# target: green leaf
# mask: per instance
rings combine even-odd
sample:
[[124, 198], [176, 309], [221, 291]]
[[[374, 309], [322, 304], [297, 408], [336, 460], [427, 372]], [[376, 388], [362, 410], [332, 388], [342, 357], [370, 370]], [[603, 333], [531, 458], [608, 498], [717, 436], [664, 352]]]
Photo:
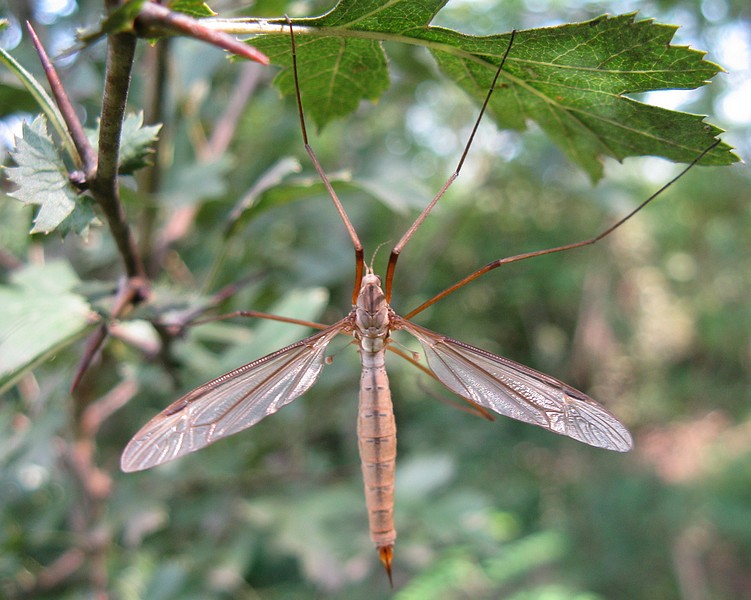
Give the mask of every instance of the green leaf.
[[4, 83], [0, 83], [0, 117], [5, 117], [12, 113], [21, 112], [37, 112], [38, 106], [33, 96], [28, 90], [14, 86], [8, 85]]
[[[150, 158], [154, 151], [153, 147], [161, 128], [161, 124], [147, 126], [143, 125], [144, 116], [142, 111], [136, 114], [130, 114], [125, 117], [122, 128], [120, 144], [119, 169], [119, 174], [130, 174], [141, 168], [151, 165]], [[98, 128], [87, 130], [87, 136], [94, 150], [98, 150], [99, 129]]]
[[[389, 86], [387, 60], [379, 41], [374, 40], [358, 39], [342, 37], [311, 37], [297, 40], [298, 62], [300, 85], [305, 97], [305, 110], [321, 128], [332, 119], [353, 113], [362, 99], [377, 100]], [[253, 39], [253, 45], [266, 54], [273, 64], [284, 64], [291, 60], [289, 38], [268, 37]], [[294, 95], [294, 80], [290, 69], [285, 69], [274, 79], [274, 83], [284, 95]]]
[[263, 173], [248, 191], [233, 208], [227, 220], [226, 230], [228, 237], [235, 234], [244, 215], [248, 214], [255, 208], [266, 192], [278, 188], [289, 174], [301, 172], [301, 165], [296, 158], [284, 156]]
[[[95, 27], [86, 30], [79, 33], [78, 38], [81, 43], [85, 45], [89, 45], [94, 43], [106, 35], [113, 35], [119, 33], [132, 31], [135, 20], [140, 13], [143, 5], [147, 0], [130, 0], [121, 5], [113, 11], [100, 23]], [[77, 45], [69, 51], [74, 51], [80, 49]]]
[[36, 205], [40, 207], [34, 219], [34, 224], [31, 233], [47, 233], [56, 229], [64, 235], [70, 232], [84, 234], [90, 225], [96, 218], [90, 201], [83, 200], [69, 181], [68, 171], [47, 131], [46, 120], [40, 116], [30, 124], [23, 123], [22, 138], [17, 140], [17, 144], [12, 156], [17, 166], [7, 168], [8, 178], [19, 188], [9, 194], [28, 205]]
[[76, 164], [80, 164], [80, 159], [72, 139], [68, 131], [63, 118], [56, 105], [43, 86], [19, 63], [4, 49], [0, 48], [0, 60], [18, 79], [35, 100], [38, 105], [47, 117], [55, 130], [60, 137], [67, 153]]
[[[518, 31], [488, 111], [500, 127], [523, 130], [530, 121], [536, 122], [570, 159], [583, 168], [596, 181], [602, 174], [602, 158], [608, 156], [620, 161], [628, 156], [657, 155], [679, 162], [690, 162], [708, 147], [722, 130], [704, 122], [704, 117], [647, 105], [626, 96], [653, 90], [692, 89], [705, 85], [722, 67], [703, 59], [705, 52], [669, 45], [677, 27], [655, 23], [651, 20], [635, 21], [635, 13], [612, 17], [606, 15], [587, 22]], [[342, 0], [332, 11], [318, 18], [294, 20], [302, 94], [305, 107], [319, 127], [354, 110], [362, 99], [377, 100], [388, 86], [388, 66], [381, 41], [396, 41], [428, 48], [444, 74], [479, 102], [484, 99], [510, 39], [510, 33], [477, 37], [429, 25], [446, 0], [425, 0], [417, 4], [408, 0]], [[293, 94], [290, 42], [282, 36], [263, 35], [252, 39], [252, 44], [267, 54], [274, 64], [284, 67], [274, 82], [283, 94]], [[701, 160], [703, 165], [728, 165], [738, 160], [727, 144], [720, 144]]]
[[66, 262], [54, 261], [41, 266], [30, 266], [13, 273], [9, 285], [0, 286], [0, 305], [3, 309], [0, 313], [0, 393], [26, 372], [74, 341], [85, 332], [91, 321], [92, 312], [84, 298], [72, 291], [79, 282], [75, 273]]
[[[647, 20], [635, 22], [633, 14], [614, 17], [603, 17], [584, 23], [519, 32], [489, 109], [498, 124], [513, 129], [524, 129], [527, 121], [535, 121], [566, 154], [595, 180], [602, 176], [602, 157], [607, 156], [621, 160], [629, 156], [656, 154], [677, 162], [689, 162], [710, 145], [722, 130], [704, 123], [704, 117], [655, 107], [628, 98], [625, 94], [668, 89], [692, 89], [705, 84], [721, 68], [702, 59], [705, 54], [688, 48], [668, 45], [678, 27], [658, 24]], [[441, 69], [473, 97], [482, 99], [490, 86], [493, 70], [508, 43], [508, 36], [493, 36], [486, 40], [464, 40], [468, 36], [434, 29], [426, 37], [444, 43], [458, 42], [476, 56], [495, 57], [483, 63], [448, 52], [432, 51]], [[735, 162], [729, 146], [721, 144], [701, 164], [717, 165]]]
[[199, 0], [173, 0], [166, 5], [170, 10], [186, 14], [195, 18], [208, 17], [216, 16], [216, 14], [208, 5], [208, 4]]
[[144, 116], [142, 111], [137, 114], [130, 114], [124, 119], [121, 137], [119, 170], [121, 174], [128, 174], [140, 168], [151, 165], [150, 158], [154, 151], [153, 146], [157, 139], [162, 124], [147, 126], [143, 125]]

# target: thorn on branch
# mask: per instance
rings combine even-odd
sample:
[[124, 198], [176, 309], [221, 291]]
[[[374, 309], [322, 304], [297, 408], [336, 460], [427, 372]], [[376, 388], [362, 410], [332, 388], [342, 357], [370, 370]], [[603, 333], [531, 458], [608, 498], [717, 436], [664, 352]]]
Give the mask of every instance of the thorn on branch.
[[78, 153], [78, 157], [74, 157], [85, 173], [95, 170], [96, 166], [96, 155], [84, 131], [83, 125], [77, 115], [63, 86], [58, 74], [31, 24], [27, 22], [27, 28], [38, 55], [57, 105], [64, 120]]
[[174, 32], [187, 35], [224, 49], [241, 57], [266, 65], [270, 62], [267, 56], [253, 47], [238, 40], [232, 35], [211, 29], [202, 24], [199, 20], [184, 14], [171, 11], [167, 8], [156, 3], [146, 2], [142, 8], [140, 13], [135, 22], [136, 30], [140, 35], [149, 35], [150, 30]]

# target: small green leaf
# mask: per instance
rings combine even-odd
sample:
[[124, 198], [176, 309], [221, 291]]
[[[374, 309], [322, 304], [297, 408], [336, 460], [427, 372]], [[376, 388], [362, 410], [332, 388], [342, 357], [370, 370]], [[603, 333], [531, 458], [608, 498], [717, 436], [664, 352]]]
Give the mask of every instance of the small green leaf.
[[27, 371], [74, 341], [85, 332], [91, 321], [92, 312], [84, 298], [72, 291], [79, 282], [75, 273], [66, 262], [56, 261], [42, 266], [30, 266], [12, 274], [9, 285], [0, 285], [0, 305], [3, 309], [0, 313], [0, 393]]
[[166, 5], [169, 9], [175, 12], [179, 12], [196, 18], [209, 17], [213, 17], [217, 15], [208, 5], [208, 4], [199, 0], [172, 0]]
[[[130, 174], [139, 169], [151, 165], [150, 158], [154, 151], [153, 147], [161, 128], [161, 124], [147, 126], [143, 125], [144, 116], [142, 111], [136, 114], [130, 114], [125, 117], [122, 128], [120, 145], [119, 168], [119, 174]], [[86, 130], [88, 139], [95, 151], [98, 149], [99, 128]]]
[[17, 140], [17, 144], [12, 156], [17, 166], [7, 168], [8, 178], [19, 188], [9, 194], [27, 205], [36, 205], [40, 207], [34, 219], [34, 223], [31, 233], [48, 233], [56, 229], [63, 235], [72, 232], [83, 234], [96, 218], [90, 202], [80, 201], [77, 191], [70, 183], [67, 169], [47, 131], [46, 120], [40, 116], [30, 124], [24, 123], [22, 130], [22, 138]]
[[84, 237], [88, 234], [89, 227], [92, 225], [100, 225], [101, 222], [96, 215], [95, 210], [95, 205], [93, 199], [87, 196], [79, 195], [76, 199], [76, 204], [75, 208], [61, 223], [57, 229], [63, 236], [70, 232], [75, 233]]
[[[305, 109], [320, 128], [328, 122], [354, 112], [362, 98], [376, 101], [389, 86], [387, 60], [379, 41], [372, 40], [330, 36], [298, 38], [297, 43], [298, 68]], [[253, 39], [253, 45], [266, 54], [273, 64], [286, 63], [290, 56], [290, 40], [278, 37], [265, 37]], [[294, 82], [291, 69], [283, 69], [273, 82], [284, 95], [294, 95]]]
[[150, 165], [150, 156], [154, 151], [153, 146], [157, 139], [162, 124], [147, 126], [143, 125], [144, 116], [142, 111], [137, 114], [128, 115], [124, 120], [121, 137], [119, 170], [121, 174], [129, 174], [138, 169]]

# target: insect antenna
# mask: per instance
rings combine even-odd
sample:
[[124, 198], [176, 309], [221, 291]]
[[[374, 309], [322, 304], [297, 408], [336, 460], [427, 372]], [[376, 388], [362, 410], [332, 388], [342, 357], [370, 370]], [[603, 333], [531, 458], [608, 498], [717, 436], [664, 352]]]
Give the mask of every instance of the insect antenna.
[[393, 279], [396, 263], [402, 250], [434, 207], [458, 176], [462, 168], [479, 126], [488, 105], [513, 44], [516, 33], [514, 29], [510, 35], [509, 42], [492, 82], [459, 161], [455, 170], [426, 207], [393, 248], [390, 254], [386, 275], [384, 292], [388, 303], [391, 299]]
[[381, 242], [376, 248], [371, 258], [370, 264], [368, 268], [369, 269], [369, 273], [374, 273], [374, 263], [378, 252], [381, 248], [389, 243], [388, 241], [384, 242]]
[[289, 17], [285, 16], [289, 28], [290, 34], [292, 65], [298, 111], [305, 150], [308, 154], [318, 174], [325, 186], [342, 220], [354, 246], [356, 265], [356, 274], [351, 304], [355, 304], [365, 267], [363, 247], [358, 235], [332, 185], [309, 143], [306, 128], [297, 67], [297, 53], [292, 22]]

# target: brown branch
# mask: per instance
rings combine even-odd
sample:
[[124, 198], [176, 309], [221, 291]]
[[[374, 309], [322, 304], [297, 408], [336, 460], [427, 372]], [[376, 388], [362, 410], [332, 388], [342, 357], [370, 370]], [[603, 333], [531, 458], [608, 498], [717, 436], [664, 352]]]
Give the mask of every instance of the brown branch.
[[31, 25], [26, 23], [57, 104], [78, 152], [88, 184], [96, 201], [104, 213], [123, 260], [129, 277], [145, 280], [144, 269], [119, 197], [118, 178], [120, 136], [130, 80], [130, 73], [137, 38], [126, 34], [111, 36], [108, 51], [107, 73], [100, 125], [99, 152], [98, 158], [85, 133], [82, 125], [64, 89], [59, 76]]
[[118, 183], [118, 173], [120, 142], [124, 114], [125, 110], [136, 43], [136, 38], [129, 34], [118, 34], [109, 37], [107, 65], [99, 132], [99, 153], [96, 171], [87, 173], [92, 193], [95, 199], [105, 214], [109, 227], [125, 265], [125, 269], [129, 278], [138, 280], [136, 287], [145, 287], [145, 273], [142, 261], [120, 199]]
[[33, 598], [36, 593], [48, 592], [57, 587], [62, 585], [84, 567], [86, 560], [86, 554], [81, 548], [71, 548], [63, 553], [48, 566], [38, 573], [34, 581], [29, 585], [23, 585], [22, 588], [23, 597]]
[[136, 43], [136, 38], [127, 34], [119, 34], [109, 37], [107, 63], [99, 135], [99, 157], [97, 170], [93, 177], [97, 182], [96, 189], [113, 196], [112, 192], [116, 187], [121, 131], [130, 82], [131, 72]]
[[88, 338], [82, 355], [76, 368], [69, 390], [71, 394], [76, 391], [83, 377], [90, 367], [94, 359], [108, 334], [108, 325], [104, 322], [99, 324]]
[[[77, 161], [83, 167], [82, 186], [88, 185], [92, 195], [103, 212], [124, 264], [128, 278], [125, 292], [121, 291], [114, 316], [124, 312], [128, 306], [138, 303], [146, 297], [148, 289], [144, 267], [120, 198], [118, 174], [122, 128], [136, 43], [136, 38], [128, 34], [120, 34], [109, 37], [107, 64], [99, 136], [99, 151], [97, 157], [56, 71], [32, 26], [27, 23], [28, 30], [37, 52], [59, 109], [78, 153]], [[88, 341], [86, 350], [73, 380], [72, 389], [76, 387], [107, 335], [106, 323], [95, 331]]]

